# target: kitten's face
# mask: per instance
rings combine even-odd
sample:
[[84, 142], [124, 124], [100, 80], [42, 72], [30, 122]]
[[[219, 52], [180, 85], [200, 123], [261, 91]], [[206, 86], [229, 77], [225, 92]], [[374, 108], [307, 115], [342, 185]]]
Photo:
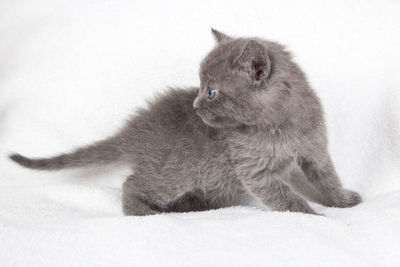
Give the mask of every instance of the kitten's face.
[[270, 69], [270, 63], [267, 52], [264, 46], [254, 40], [244, 39], [232, 39], [224, 35], [222, 40], [216, 35], [217, 40], [219, 40], [218, 46], [211, 51], [202, 62], [200, 70], [200, 81], [201, 81], [199, 94], [195, 100], [193, 106], [198, 114], [207, 125], [218, 128], [231, 127], [242, 125], [254, 125], [263, 110], [260, 99], [260, 95], [264, 89], [265, 85]]

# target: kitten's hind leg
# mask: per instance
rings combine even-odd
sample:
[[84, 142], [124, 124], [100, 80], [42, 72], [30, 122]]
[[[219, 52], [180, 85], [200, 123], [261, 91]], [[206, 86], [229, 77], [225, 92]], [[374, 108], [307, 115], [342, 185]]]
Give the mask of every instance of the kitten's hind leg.
[[141, 191], [139, 187], [136, 186], [137, 177], [130, 175], [124, 183], [122, 189], [122, 199], [123, 211], [125, 215], [130, 216], [136, 216], [153, 215], [162, 212], [158, 208], [149, 201], [147, 196]]
[[306, 157], [301, 158], [300, 162], [300, 166], [308, 180], [310, 181], [321, 194], [322, 198], [321, 203], [326, 206], [341, 207], [350, 207], [354, 206], [358, 204], [362, 201], [361, 196], [356, 192], [343, 188], [341, 183], [329, 156], [327, 153], [318, 159], [318, 160], [311, 157], [305, 158]]
[[170, 204], [168, 208], [164, 210], [167, 212], [184, 212], [199, 211], [203, 211], [217, 208], [217, 206], [213, 205], [203, 197], [199, 196], [201, 194], [189, 193], [179, 199]]

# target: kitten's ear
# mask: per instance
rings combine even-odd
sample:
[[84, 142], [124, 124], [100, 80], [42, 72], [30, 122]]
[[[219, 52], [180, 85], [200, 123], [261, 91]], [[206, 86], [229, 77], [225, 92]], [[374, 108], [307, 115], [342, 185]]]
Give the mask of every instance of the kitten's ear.
[[223, 33], [216, 30], [212, 28], [211, 27], [212, 34], [213, 34], [215, 38], [218, 43], [224, 40], [231, 40], [232, 38]]
[[268, 53], [266, 49], [263, 45], [258, 42], [254, 40], [249, 40], [245, 45], [239, 56], [234, 60], [234, 64], [238, 67], [244, 69], [256, 83], [259, 83], [263, 78], [268, 77], [270, 71], [271, 65], [270, 59]]

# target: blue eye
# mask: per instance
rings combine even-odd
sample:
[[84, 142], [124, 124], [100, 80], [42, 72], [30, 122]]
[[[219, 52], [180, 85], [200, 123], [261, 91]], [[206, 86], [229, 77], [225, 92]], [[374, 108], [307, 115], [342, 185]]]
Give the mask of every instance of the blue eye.
[[209, 88], [208, 91], [208, 98], [210, 99], [214, 98], [217, 92], [215, 89]]

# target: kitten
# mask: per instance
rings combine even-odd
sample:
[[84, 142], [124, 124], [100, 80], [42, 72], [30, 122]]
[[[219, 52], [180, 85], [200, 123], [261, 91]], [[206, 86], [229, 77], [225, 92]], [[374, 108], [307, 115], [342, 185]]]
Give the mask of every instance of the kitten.
[[305, 76], [282, 45], [257, 38], [233, 38], [212, 29], [218, 45], [202, 60], [200, 71], [201, 88], [172, 89], [151, 103], [147, 109], [140, 110], [116, 135], [70, 153], [50, 158], [30, 159], [17, 154], [11, 155], [11, 159], [23, 166], [34, 169], [53, 170], [119, 162], [128, 163], [134, 171], [123, 184], [123, 210], [126, 215], [146, 215], [168, 212], [205, 210], [237, 205], [250, 196], [255, 197], [265, 205], [275, 210], [317, 214], [295, 190], [303, 188], [297, 174], [301, 169], [310, 185], [320, 193], [314, 199], [324, 205], [338, 207], [351, 207], [361, 202], [360, 194], [343, 188], [328, 153], [326, 131], [320, 102], [308, 83]]

